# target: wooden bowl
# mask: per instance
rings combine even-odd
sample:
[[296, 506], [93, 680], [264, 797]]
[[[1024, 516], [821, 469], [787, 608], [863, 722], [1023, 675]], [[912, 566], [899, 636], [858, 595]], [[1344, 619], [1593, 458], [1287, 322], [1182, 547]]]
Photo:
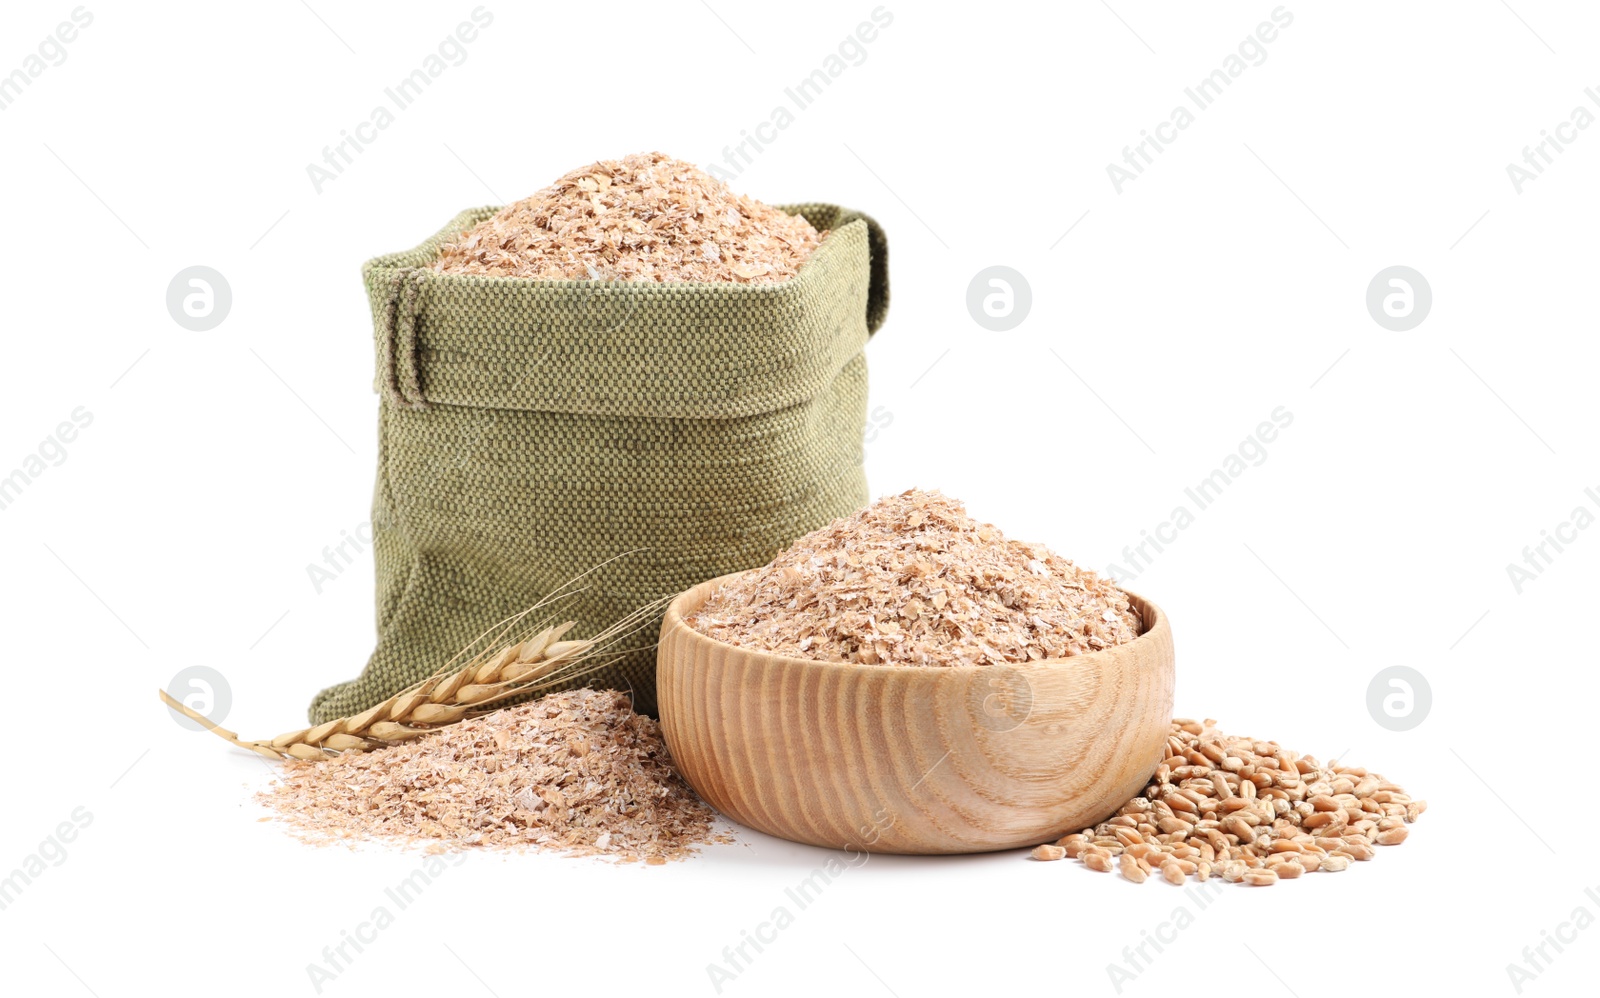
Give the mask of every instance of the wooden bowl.
[[1165, 753], [1173, 703], [1174, 655], [1168, 620], [1156, 605], [1129, 593], [1146, 626], [1136, 640], [1100, 652], [1013, 666], [913, 667], [821, 662], [745, 650], [705, 636], [684, 622], [729, 576], [707, 582], [679, 596], [665, 613], [658, 653], [658, 696], [662, 727], [675, 764], [698, 794], [740, 824], [786, 839], [836, 849], [893, 853], [930, 854], [981, 852], [1036, 845], [1104, 819], [1141, 790]]

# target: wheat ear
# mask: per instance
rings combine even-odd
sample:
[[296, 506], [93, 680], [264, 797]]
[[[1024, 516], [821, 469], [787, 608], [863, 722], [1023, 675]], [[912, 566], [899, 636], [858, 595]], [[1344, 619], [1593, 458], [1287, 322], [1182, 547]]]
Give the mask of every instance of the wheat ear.
[[[576, 622], [570, 621], [543, 627], [524, 639], [507, 641], [507, 636], [525, 628], [522, 622], [536, 607], [508, 619], [478, 638], [436, 674], [359, 713], [264, 740], [244, 740], [162, 691], [158, 692], [163, 702], [231, 743], [270, 758], [323, 759], [336, 752], [361, 751], [410, 739], [470, 717], [492, 712], [499, 703], [601, 670], [635, 649], [620, 649], [616, 646], [654, 616], [665, 605], [663, 600], [645, 605], [590, 639], [561, 640]], [[480, 646], [494, 651], [472, 651]]]

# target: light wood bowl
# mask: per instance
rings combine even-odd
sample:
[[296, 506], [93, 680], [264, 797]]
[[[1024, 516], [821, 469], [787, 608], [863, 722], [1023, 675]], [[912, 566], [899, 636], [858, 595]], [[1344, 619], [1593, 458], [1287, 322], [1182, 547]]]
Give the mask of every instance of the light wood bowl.
[[910, 854], [971, 853], [1035, 845], [1107, 818], [1141, 790], [1163, 756], [1172, 714], [1175, 657], [1167, 618], [1155, 605], [1129, 593], [1146, 626], [1136, 640], [1100, 652], [1015, 666], [917, 667], [821, 662], [750, 651], [709, 638], [683, 622], [730, 576], [707, 582], [679, 596], [666, 611], [659, 645], [657, 678], [661, 724], [674, 761], [693, 788], [719, 811], [742, 824], [785, 839], [837, 849]]

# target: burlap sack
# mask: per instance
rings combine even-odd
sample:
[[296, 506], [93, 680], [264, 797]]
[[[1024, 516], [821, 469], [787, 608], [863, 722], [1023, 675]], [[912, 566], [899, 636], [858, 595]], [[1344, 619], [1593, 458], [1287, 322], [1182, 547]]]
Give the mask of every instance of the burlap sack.
[[[885, 318], [888, 301], [887, 246], [882, 230], [868, 217], [827, 204], [786, 207], [831, 232], [794, 279], [770, 286], [559, 281], [440, 274], [430, 269], [440, 244], [499, 209], [467, 210], [414, 250], [373, 259], [363, 269], [373, 311], [381, 399], [378, 473], [373, 508], [378, 643], [360, 677], [319, 692], [308, 711], [313, 724], [362, 710], [430, 674], [486, 629], [608, 558], [642, 548], [597, 574], [594, 588], [562, 604], [561, 615], [581, 620], [572, 637], [597, 631], [643, 604], [722, 574], [763, 564], [793, 539], [863, 505], [868, 498], [860, 457], [867, 396], [864, 344]], [[586, 682], [633, 691], [637, 709], [655, 713], [654, 652], [643, 650]], [[641, 643], [653, 641], [660, 619], [644, 624]]]

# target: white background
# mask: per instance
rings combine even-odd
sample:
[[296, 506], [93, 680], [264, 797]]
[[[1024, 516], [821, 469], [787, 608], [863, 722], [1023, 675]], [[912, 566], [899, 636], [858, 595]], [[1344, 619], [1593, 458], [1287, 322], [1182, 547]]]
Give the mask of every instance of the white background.
[[[734, 183], [767, 202], [832, 201], [874, 213], [892, 240], [893, 309], [869, 351], [874, 405], [893, 418], [867, 448], [873, 493], [938, 486], [1006, 530], [1101, 568], [1156, 525], [1278, 405], [1294, 424], [1132, 584], [1170, 612], [1179, 650], [1177, 713], [1377, 769], [1433, 803], [1405, 845], [1341, 875], [1226, 893], [1122, 993], [1162, 994], [1210, 983], [1301, 998], [1422, 985], [1451, 994], [1514, 994], [1506, 967], [1581, 906], [1600, 916], [1600, 877], [1590, 860], [1594, 597], [1600, 530], [1586, 531], [1518, 594], [1506, 571], [1598, 488], [1594, 256], [1600, 128], [1588, 128], [1520, 195], [1505, 170], [1600, 87], [1600, 16], [1573, 3], [1288, 4], [1294, 23], [1120, 195], [1105, 170], [1269, 17], [1261, 4], [887, 5], [894, 22]], [[0, 516], [0, 585], [8, 698], [0, 874], [22, 863], [79, 806], [93, 821], [0, 915], [0, 955], [12, 994], [315, 994], [306, 971], [417, 865], [414, 855], [306, 849], [264, 823], [250, 798], [271, 767], [173, 723], [154, 696], [181, 668], [209, 664], [232, 686], [228, 726], [258, 737], [297, 725], [314, 690], [358, 672], [372, 642], [372, 572], [365, 560], [315, 594], [305, 567], [367, 518], [375, 463], [370, 321], [357, 270], [365, 258], [414, 245], [463, 207], [516, 199], [588, 160], [656, 148], [709, 166], [867, 18], [874, 3], [488, 4], [494, 23], [321, 194], [305, 173], [474, 9], [460, 4], [285, 2], [89, 6], [95, 20], [1, 115], [4, 336], [0, 476], [22, 463], [80, 405], [94, 421]], [[662, 869], [548, 857], [473, 855], [405, 910], [323, 993], [534, 994], [570, 989], [714, 995], [707, 971], [828, 854], [741, 830], [738, 843]], [[831, 884], [723, 994], [1115, 994], [1106, 968], [1187, 900], [1179, 891], [1008, 854], [940, 859], [877, 857]], [[1417, 268], [1433, 287], [1432, 314], [1407, 333], [1382, 329], [1365, 310], [1367, 282], [1394, 263]], [[1368, 680], [1389, 665], [1411, 665], [1432, 684], [1433, 713], [1409, 732], [1388, 732], [1365, 709]], [[980, 329], [963, 304], [973, 274], [1002, 263], [1032, 283], [1033, 312], [1010, 333]], [[199, 263], [227, 276], [233, 312], [209, 333], [179, 328], [163, 304], [173, 274]], [[74, 4], [7, 4], [0, 73], [19, 68]], [[1565, 996], [1593, 982], [1600, 930], [1586, 930], [1523, 993]]]

